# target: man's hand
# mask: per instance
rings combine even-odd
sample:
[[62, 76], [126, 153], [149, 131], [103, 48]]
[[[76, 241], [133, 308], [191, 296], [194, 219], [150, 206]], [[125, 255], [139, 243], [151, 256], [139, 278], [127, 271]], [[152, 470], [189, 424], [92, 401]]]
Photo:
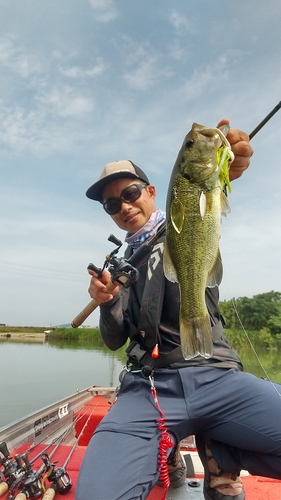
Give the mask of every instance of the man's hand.
[[[248, 134], [242, 131], [235, 129], [230, 129], [227, 135], [227, 138], [230, 144], [235, 157], [230, 167], [229, 176], [231, 181], [241, 176], [250, 164], [250, 159], [254, 152], [249, 142], [249, 138]], [[223, 119], [218, 123], [217, 127], [230, 123], [228, 119]]]
[[[120, 287], [119, 286], [115, 286], [111, 282], [111, 275], [107, 271], [103, 271], [100, 279], [98, 278], [96, 273], [92, 270], [88, 270], [88, 273], [92, 276], [88, 290], [91, 297], [93, 299], [99, 304], [106, 302], [112, 299], [119, 291]], [[107, 284], [111, 284], [110, 291], [108, 291]]]

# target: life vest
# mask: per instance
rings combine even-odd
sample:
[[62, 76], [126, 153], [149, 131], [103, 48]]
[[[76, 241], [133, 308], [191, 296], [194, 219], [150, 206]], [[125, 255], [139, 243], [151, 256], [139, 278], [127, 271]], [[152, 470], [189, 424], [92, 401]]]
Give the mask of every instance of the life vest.
[[[165, 235], [161, 235], [154, 245], [148, 258], [146, 257], [147, 264], [146, 269], [142, 262], [139, 268], [140, 272], [146, 272], [146, 275], [137, 329], [137, 334], [133, 339], [126, 351], [129, 358], [130, 362], [137, 362], [142, 365], [152, 363], [152, 359], [151, 354], [155, 345], [161, 346], [161, 336], [159, 330], [166, 287], [170, 287], [170, 292], [173, 296], [173, 308], [179, 303], [179, 287], [177, 283], [172, 283], [167, 281], [164, 275], [163, 268], [163, 255]], [[212, 330], [213, 342], [224, 335], [222, 322], [217, 303], [217, 289], [206, 288], [206, 305], [209, 313]], [[182, 355], [180, 345], [168, 353], [153, 360], [154, 367], [163, 367], [178, 362], [184, 362]], [[130, 250], [126, 250], [125, 256], [128, 258]]]

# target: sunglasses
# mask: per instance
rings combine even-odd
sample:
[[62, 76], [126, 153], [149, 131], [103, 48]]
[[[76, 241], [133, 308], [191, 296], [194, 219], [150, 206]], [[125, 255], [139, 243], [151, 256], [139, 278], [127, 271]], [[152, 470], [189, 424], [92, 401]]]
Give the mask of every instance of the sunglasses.
[[134, 202], [140, 198], [141, 194], [143, 188], [147, 187], [147, 184], [133, 184], [123, 189], [119, 198], [110, 198], [103, 203], [103, 207], [106, 212], [111, 216], [116, 214], [120, 211], [122, 202], [129, 203], [129, 204]]

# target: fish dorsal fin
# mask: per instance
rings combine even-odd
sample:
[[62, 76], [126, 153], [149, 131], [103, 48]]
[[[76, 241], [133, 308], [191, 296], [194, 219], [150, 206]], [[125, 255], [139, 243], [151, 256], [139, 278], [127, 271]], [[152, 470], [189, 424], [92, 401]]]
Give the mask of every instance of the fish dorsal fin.
[[208, 276], [207, 283], [207, 287], [213, 288], [211, 287], [219, 286], [222, 280], [223, 274], [223, 268], [221, 256], [219, 249], [218, 252], [216, 260]]
[[176, 199], [174, 199], [171, 204], [170, 211], [170, 215], [172, 224], [177, 233], [180, 234], [182, 230], [184, 221], [184, 209], [183, 205], [180, 200]]

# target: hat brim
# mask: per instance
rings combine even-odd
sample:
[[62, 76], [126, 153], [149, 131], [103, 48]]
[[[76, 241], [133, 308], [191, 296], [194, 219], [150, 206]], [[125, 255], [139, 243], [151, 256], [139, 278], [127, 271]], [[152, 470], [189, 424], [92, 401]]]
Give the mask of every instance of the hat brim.
[[115, 172], [97, 181], [86, 190], [86, 196], [90, 199], [103, 203], [102, 193], [106, 185], [115, 180], [122, 178], [129, 178], [141, 180], [145, 182], [149, 183], [148, 179], [142, 178], [138, 176], [132, 172], [128, 171], [118, 171], [120, 172]]

